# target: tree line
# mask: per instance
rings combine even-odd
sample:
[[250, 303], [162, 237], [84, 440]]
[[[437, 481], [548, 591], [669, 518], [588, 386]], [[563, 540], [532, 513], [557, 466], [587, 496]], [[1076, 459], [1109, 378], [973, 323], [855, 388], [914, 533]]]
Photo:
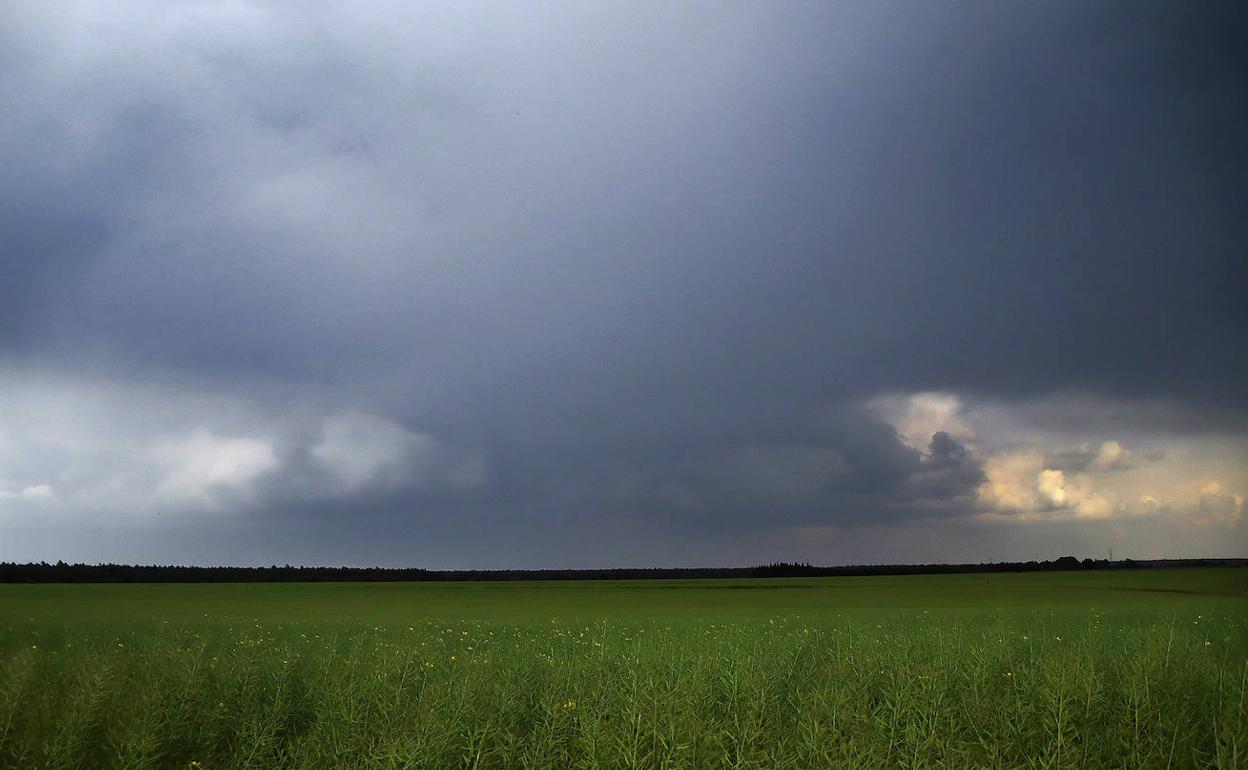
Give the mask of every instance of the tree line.
[[1152, 561], [1079, 559], [1069, 555], [1054, 560], [965, 564], [901, 564], [818, 566], [809, 563], [779, 562], [747, 567], [681, 568], [532, 569], [468, 570], [437, 570], [421, 568], [274, 565], [257, 567], [101, 564], [55, 562], [23, 563], [0, 562], [0, 583], [181, 583], [367, 581], [419, 582], [460, 581], [608, 580], [669, 579], [772, 578], [1057, 571], [1064, 570], [1116, 570], [1166, 566], [1214, 566], [1245, 562], [1245, 560], [1172, 560]]

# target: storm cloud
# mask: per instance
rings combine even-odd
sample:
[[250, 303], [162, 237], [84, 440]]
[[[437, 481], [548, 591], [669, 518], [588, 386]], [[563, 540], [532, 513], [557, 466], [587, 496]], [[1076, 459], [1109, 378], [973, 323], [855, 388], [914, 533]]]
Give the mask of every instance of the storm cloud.
[[1241, 293], [1248, 284], [1248, 67], [1245, 13], [1234, 3], [869, 4], [671, 5], [148, 3], [15, 3], [0, 15], [0, 330], [0, 558], [223, 562], [418, 563], [433, 566], [595, 566], [809, 559], [818, 562], [1029, 558], [1118, 544], [1120, 555], [1243, 555], [1248, 474], [1248, 316]]

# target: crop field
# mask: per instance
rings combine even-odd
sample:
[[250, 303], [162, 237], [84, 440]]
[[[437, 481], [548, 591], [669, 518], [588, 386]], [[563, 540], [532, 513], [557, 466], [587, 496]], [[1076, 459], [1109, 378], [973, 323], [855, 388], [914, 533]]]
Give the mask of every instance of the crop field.
[[0, 768], [458, 768], [1248, 767], [1248, 569], [1223, 569], [726, 581], [120, 585], [0, 585]]

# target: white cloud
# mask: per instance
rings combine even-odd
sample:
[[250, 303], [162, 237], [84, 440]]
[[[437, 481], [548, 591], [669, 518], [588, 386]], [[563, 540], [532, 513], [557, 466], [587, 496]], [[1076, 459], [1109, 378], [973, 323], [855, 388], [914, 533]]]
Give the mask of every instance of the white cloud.
[[324, 420], [321, 439], [310, 451], [316, 462], [348, 488], [352, 489], [375, 483], [384, 484], [406, 481], [422, 482], [428, 478], [438, 450], [437, 442], [429, 435], [412, 431], [393, 421], [373, 415], [357, 412], [349, 412], [332, 416]]
[[1069, 500], [1064, 472], [1060, 470], [1050, 469], [1043, 469], [1038, 475], [1035, 483], [1035, 487], [1041, 498], [1046, 501], [1051, 508], [1058, 509], [1066, 507]]
[[943, 392], [921, 392], [912, 394], [893, 394], [872, 399], [867, 405], [880, 417], [895, 427], [899, 435], [906, 444], [922, 452], [926, 452], [935, 433], [943, 431], [961, 443], [968, 444], [975, 440], [976, 434], [964, 418], [962, 401], [955, 395]]
[[1102, 443], [1091, 463], [1089, 468], [1099, 471], [1106, 471], [1121, 470], [1131, 467], [1135, 456], [1119, 442], [1114, 440], [1110, 440]]
[[1219, 482], [1212, 482], [1201, 488], [1197, 502], [1198, 522], [1203, 524], [1212, 523], [1236, 524], [1244, 517], [1245, 509], [1245, 499], [1244, 495], [1228, 491]]
[[19, 491], [14, 491], [0, 484], [0, 499], [6, 499], [36, 501], [48, 500], [54, 497], [55, 493], [51, 485], [45, 484], [36, 484], [22, 487]]
[[[1214, 481], [1195, 488], [1189, 474], [1196, 471], [1185, 469], [1168, 469], [1162, 474], [1143, 473], [1144, 482], [1127, 474], [1107, 472], [1124, 469], [1121, 465], [1128, 452], [1102, 449], [1097, 456], [1107, 458], [1105, 462], [1091, 462], [1092, 473], [1073, 473], [1057, 468], [1045, 467], [1045, 454], [1039, 451], [1002, 452], [988, 457], [983, 466], [987, 479], [977, 490], [982, 519], [1029, 521], [1049, 519], [1104, 519], [1116, 517], [1164, 516], [1198, 525], [1236, 525], [1244, 516], [1244, 496]], [[1142, 483], [1148, 484], [1153, 491], [1135, 494], [1131, 491]]]
[[0, 491], [8, 515], [29, 509], [15, 506], [20, 501], [38, 503], [41, 512], [82, 520], [100, 517], [114, 518], [209, 510], [252, 498], [261, 479], [282, 469], [275, 441], [282, 427], [251, 404], [171, 385], [115, 380], [103, 377], [74, 377], [26, 372], [9, 372], [0, 377]]
[[455, 445], [373, 413], [335, 410], [308, 398], [289, 399], [280, 406], [206, 393], [182, 385], [16, 372], [0, 373], [0, 512], [7, 520], [28, 515], [79, 523], [226, 512], [240, 515], [347, 495], [415, 489], [450, 494], [470, 492], [487, 484], [489, 468], [484, 452]]
[[978, 490], [980, 507], [987, 512], [987, 518], [1010, 517], [1024, 520], [1070, 517], [1092, 519], [1109, 518], [1123, 509], [1111, 496], [1096, 488], [1094, 480], [1089, 474], [1070, 474], [1060, 469], [1045, 467], [1044, 454], [1038, 451], [1022, 451], [989, 456], [984, 467], [987, 479]]
[[154, 496], [162, 501], [189, 502], [217, 505], [223, 495], [247, 493], [258, 478], [279, 467], [271, 441], [252, 438], [219, 436], [204, 430], [198, 430], [183, 438], [160, 442], [153, 450], [153, 462], [169, 466], [168, 474], [154, 491]]
[[1043, 455], [1038, 452], [1023, 452], [994, 454], [985, 460], [984, 469], [987, 480], [980, 486], [978, 493], [980, 502], [987, 510], [998, 513], [1027, 513], [1041, 509], [1040, 493], [1037, 487], [1037, 481], [1043, 468]]
[[46, 500], [54, 497], [54, 490], [50, 485], [44, 484], [25, 486], [18, 495], [25, 500]]
[[1090, 519], [1100, 519], [1109, 518], [1119, 513], [1119, 506], [1108, 497], [1100, 492], [1091, 491], [1081, 496], [1075, 504], [1075, 512], [1078, 517]]
[[[1158, 431], [1155, 421], [1164, 418], [1165, 424], [1181, 428], [1185, 418], [1151, 402], [1111, 402], [1085, 395], [1057, 393], [1023, 404], [997, 401], [968, 404], [961, 398], [955, 415], [973, 415], [976, 446], [987, 479], [977, 488], [977, 518], [1012, 522], [1113, 519], [1125, 522], [1156, 518], [1180, 527], [1199, 525], [1235, 526], [1242, 518], [1238, 499], [1248, 487], [1248, 448], [1242, 436], [1232, 431]], [[894, 409], [901, 420], [910, 412]]]
[[1049, 509], [1053, 511], [1066, 511], [1080, 518], [1101, 519], [1114, 515], [1116, 508], [1115, 503], [1103, 493], [1095, 490], [1091, 478], [1085, 474], [1074, 474], [1068, 478], [1064, 470], [1044, 469], [1037, 477], [1036, 488], [1042, 498], [1048, 502]]

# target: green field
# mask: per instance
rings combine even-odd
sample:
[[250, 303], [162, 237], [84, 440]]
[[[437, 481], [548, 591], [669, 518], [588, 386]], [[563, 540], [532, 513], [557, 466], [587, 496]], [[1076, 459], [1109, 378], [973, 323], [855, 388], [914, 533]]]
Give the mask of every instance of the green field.
[[1248, 767], [1248, 569], [1229, 569], [769, 580], [431, 584], [0, 585], [0, 768], [442, 768]]

